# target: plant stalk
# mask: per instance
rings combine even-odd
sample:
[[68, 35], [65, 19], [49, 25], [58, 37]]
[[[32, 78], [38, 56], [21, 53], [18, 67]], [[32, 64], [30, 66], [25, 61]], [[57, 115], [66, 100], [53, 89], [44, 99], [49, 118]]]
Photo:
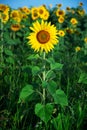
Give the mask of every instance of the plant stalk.
[[[2, 19], [0, 19], [1, 21], [1, 41], [3, 41], [3, 24]], [[3, 63], [3, 43], [0, 48], [1, 50], [1, 63]]]
[[[46, 72], [45, 71], [46, 67], [44, 62], [43, 69], [44, 69], [43, 74], [43, 81], [47, 80], [46, 79]], [[43, 89], [43, 104], [45, 105], [46, 93], [46, 91], [44, 87]], [[46, 53], [44, 51], [43, 53], [43, 61], [45, 61], [45, 57]]]

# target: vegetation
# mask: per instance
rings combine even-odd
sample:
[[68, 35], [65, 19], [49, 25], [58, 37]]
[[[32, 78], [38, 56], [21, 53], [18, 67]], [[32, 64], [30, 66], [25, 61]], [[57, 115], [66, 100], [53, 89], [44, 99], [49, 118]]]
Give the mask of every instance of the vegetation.
[[48, 8], [44, 5], [37, 7], [23, 7], [15, 10], [9, 7], [8, 5], [0, 4], [0, 130], [83, 130], [86, 128], [87, 116], [87, 15], [83, 7], [83, 3], [80, 2], [78, 6], [75, 8], [66, 7], [66, 11], [62, 9], [62, 4], [58, 4], [53, 9], [51, 4]]

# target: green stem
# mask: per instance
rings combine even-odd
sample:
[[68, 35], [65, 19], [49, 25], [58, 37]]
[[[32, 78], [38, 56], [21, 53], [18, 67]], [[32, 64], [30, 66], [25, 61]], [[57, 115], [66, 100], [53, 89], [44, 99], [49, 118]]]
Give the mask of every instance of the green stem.
[[[43, 89], [43, 104], [45, 104], [46, 95], [46, 91], [44, 87]], [[46, 79], [46, 74], [45, 70], [46, 66], [45, 68], [45, 64], [44, 62], [43, 69], [44, 69], [43, 74], [43, 81], [47, 80]], [[45, 52], [43, 52], [43, 61], [45, 61]]]
[[[3, 41], [3, 26], [2, 19], [0, 19], [1, 21], [1, 41]], [[3, 63], [3, 43], [0, 48], [1, 50], [1, 63]]]
[[16, 39], [16, 36], [14, 31], [13, 34], [13, 39]]
[[70, 81], [69, 76], [67, 79], [67, 99], [69, 97], [69, 93]]

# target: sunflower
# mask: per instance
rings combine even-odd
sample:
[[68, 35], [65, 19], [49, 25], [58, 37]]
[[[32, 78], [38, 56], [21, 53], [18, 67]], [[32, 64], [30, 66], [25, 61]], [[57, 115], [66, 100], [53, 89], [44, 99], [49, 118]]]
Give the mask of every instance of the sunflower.
[[63, 30], [59, 30], [58, 33], [58, 34], [60, 37], [64, 37], [65, 36], [65, 32]]
[[75, 14], [75, 10], [71, 9], [71, 13], [74, 14]]
[[85, 37], [84, 40], [85, 43], [87, 43], [87, 37]]
[[50, 14], [48, 13], [50, 12], [46, 11], [43, 17], [43, 20], [47, 20], [48, 19]]
[[66, 10], [69, 11], [72, 9], [68, 6], [67, 8], [66, 6]]
[[35, 20], [40, 17], [39, 16], [38, 8], [34, 7], [31, 9], [31, 16], [33, 20]]
[[11, 26], [11, 30], [15, 32], [19, 30], [20, 30], [20, 24], [12, 24]]
[[81, 2], [80, 1], [79, 6], [83, 6], [83, 3]]
[[76, 52], [79, 52], [81, 49], [81, 47], [77, 46], [75, 49]]
[[60, 23], [63, 23], [64, 21], [64, 17], [60, 16], [58, 19], [59, 24]]
[[13, 10], [10, 15], [10, 17], [14, 20], [18, 22], [20, 22], [22, 18], [22, 15], [20, 11], [18, 10]]
[[85, 14], [85, 10], [78, 10], [78, 14], [81, 16], [83, 16]]
[[76, 25], [78, 22], [76, 18], [71, 18], [70, 22], [74, 25]]
[[30, 9], [28, 7], [24, 6], [21, 10], [26, 14], [28, 14], [26, 15], [30, 14]]
[[58, 9], [59, 8], [62, 7], [62, 4], [57, 4]]
[[37, 20], [35, 19], [39, 18], [39, 13], [37, 12], [33, 12], [31, 17], [32, 17], [33, 20]]
[[30, 27], [30, 29], [34, 32], [30, 33], [31, 34], [27, 37], [29, 40], [28, 44], [30, 44], [33, 49], [38, 52], [39, 51], [43, 52], [44, 51], [47, 53], [51, 51], [54, 47], [54, 45], [58, 43], [57, 35], [57, 31], [55, 26], [53, 25], [51, 25], [50, 21], [49, 23], [45, 22], [42, 20], [40, 24], [37, 20], [34, 24], [33, 22], [33, 27]]
[[66, 32], [70, 34], [74, 33], [74, 30], [70, 28], [67, 27], [65, 30]]
[[9, 14], [7, 13], [2, 13], [0, 16], [0, 18], [4, 24], [5, 23], [9, 20]]
[[40, 18], [43, 18], [45, 14], [46, 10], [47, 9], [43, 6], [40, 6], [38, 9], [39, 14]]
[[0, 4], [0, 11], [4, 12], [8, 12], [10, 10], [8, 6], [3, 4]]
[[26, 20], [28, 17], [25, 13], [22, 13], [22, 19]]
[[56, 15], [59, 16], [64, 16], [65, 15], [65, 11], [63, 10], [58, 9], [56, 12]]

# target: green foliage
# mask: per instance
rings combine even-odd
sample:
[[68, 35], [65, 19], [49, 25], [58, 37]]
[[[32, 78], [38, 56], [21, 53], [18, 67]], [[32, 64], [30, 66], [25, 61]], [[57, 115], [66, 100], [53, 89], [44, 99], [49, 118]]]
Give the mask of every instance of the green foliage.
[[33, 86], [28, 84], [28, 85], [25, 86], [22, 90], [20, 94], [18, 103], [22, 102], [26, 102], [24, 101], [28, 100], [29, 96], [34, 93]]
[[39, 118], [45, 122], [46, 125], [47, 123], [51, 118], [52, 113], [53, 109], [53, 105], [52, 105], [49, 103], [48, 103], [44, 105], [43, 105], [39, 103], [37, 105], [36, 103], [35, 110], [35, 114], [39, 117], [41, 117]]
[[68, 100], [65, 94], [62, 90], [59, 89], [55, 91], [57, 92], [53, 94], [53, 99], [54, 97], [55, 104], [60, 104], [62, 106], [67, 106], [68, 104]]
[[55, 63], [51, 64], [51, 69], [54, 70], [61, 70], [63, 66], [63, 64], [58, 63]]
[[32, 73], [34, 76], [38, 74], [40, 72], [40, 68], [37, 66], [32, 66]]
[[83, 73], [85, 72], [81, 73], [80, 77], [78, 81], [78, 83], [80, 83], [87, 84], [87, 73]]
[[[56, 27], [58, 31], [63, 30], [65, 34], [64, 36], [58, 36], [59, 43], [55, 46], [53, 50], [44, 56], [44, 52], [34, 52], [32, 48], [27, 44], [28, 40], [27, 38], [31, 32], [30, 28], [36, 20], [32, 20], [32, 10], [30, 14], [22, 13], [27, 15], [27, 17], [23, 19], [21, 16], [20, 27], [19, 31], [11, 31], [11, 25], [19, 23], [11, 18], [10, 16], [9, 19], [6, 23], [3, 23], [1, 17], [0, 20], [0, 129], [3, 130], [83, 130], [86, 128], [87, 118], [87, 38], [87, 13], [84, 13], [83, 6], [78, 6], [69, 10], [65, 10], [64, 20], [62, 24], [58, 22], [59, 16], [56, 15], [56, 11], [60, 9], [56, 6], [53, 8], [48, 7], [47, 11], [49, 11], [49, 17], [45, 22], [51, 22], [52, 25]], [[73, 18], [77, 18], [78, 24], [74, 25], [69, 21]], [[9, 6], [9, 11], [8, 15], [11, 16], [12, 9]], [[0, 11], [0, 17], [2, 16], [3, 11]], [[36, 19], [41, 23], [41, 18]], [[17, 11], [23, 11], [21, 8]], [[80, 47], [80, 50], [79, 50], [75, 48]], [[30, 10], [33, 8], [31, 6]]]
[[55, 81], [51, 80], [48, 85], [47, 88], [50, 94], [53, 96], [53, 94], [55, 94], [56, 93], [57, 85]]

